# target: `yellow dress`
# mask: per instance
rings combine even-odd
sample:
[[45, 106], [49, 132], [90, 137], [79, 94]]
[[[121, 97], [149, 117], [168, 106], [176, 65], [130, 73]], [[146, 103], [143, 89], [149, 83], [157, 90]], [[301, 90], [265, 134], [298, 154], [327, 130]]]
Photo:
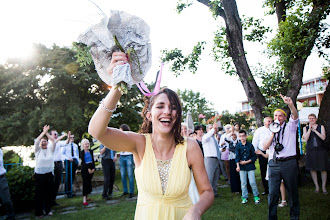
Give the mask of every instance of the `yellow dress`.
[[191, 179], [191, 173], [188, 165], [186, 156], [187, 146], [187, 142], [185, 138], [184, 144], [178, 144], [173, 155], [170, 168], [166, 190], [163, 196], [159, 173], [157, 165], [157, 161], [152, 147], [150, 134], [146, 134], [146, 146], [143, 159], [139, 167], [135, 169], [135, 175], [138, 191], [138, 196], [135, 214], [135, 220], [182, 220], [189, 208], [193, 205], [188, 193]]

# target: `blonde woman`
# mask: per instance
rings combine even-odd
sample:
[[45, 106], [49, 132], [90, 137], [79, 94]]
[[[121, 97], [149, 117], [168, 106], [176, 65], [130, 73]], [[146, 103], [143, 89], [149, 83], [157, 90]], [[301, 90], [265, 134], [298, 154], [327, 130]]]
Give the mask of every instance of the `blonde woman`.
[[93, 150], [90, 149], [90, 144], [88, 140], [84, 138], [81, 142], [81, 145], [83, 149], [80, 153], [81, 163], [81, 173], [83, 181], [83, 205], [87, 206], [89, 201], [92, 199], [88, 199], [88, 193], [89, 195], [92, 191], [92, 180], [95, 170], [95, 164], [94, 159]]

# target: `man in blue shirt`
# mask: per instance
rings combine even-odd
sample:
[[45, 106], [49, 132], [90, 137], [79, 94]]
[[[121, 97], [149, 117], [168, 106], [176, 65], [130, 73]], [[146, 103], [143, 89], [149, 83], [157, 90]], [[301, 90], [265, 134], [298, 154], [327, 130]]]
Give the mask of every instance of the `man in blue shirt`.
[[101, 143], [100, 148], [100, 156], [102, 159], [101, 164], [102, 162], [102, 167], [104, 178], [104, 186], [103, 191], [102, 198], [106, 200], [110, 200], [112, 195], [113, 190], [113, 186], [115, 178], [115, 159], [116, 161], [115, 155], [115, 151], [113, 151], [107, 148], [103, 145]]
[[246, 141], [247, 137], [246, 131], [244, 130], [240, 130], [239, 133], [239, 138], [241, 142], [236, 145], [236, 157], [235, 161], [237, 165], [236, 171], [239, 172], [240, 176], [242, 193], [242, 205], [248, 202], [247, 178], [248, 177], [253, 192], [254, 200], [256, 204], [260, 202], [259, 194], [257, 186], [255, 179], [255, 168], [256, 170], [255, 164], [254, 164], [257, 158], [257, 155], [255, 154], [255, 150], [252, 144], [251, 143]]

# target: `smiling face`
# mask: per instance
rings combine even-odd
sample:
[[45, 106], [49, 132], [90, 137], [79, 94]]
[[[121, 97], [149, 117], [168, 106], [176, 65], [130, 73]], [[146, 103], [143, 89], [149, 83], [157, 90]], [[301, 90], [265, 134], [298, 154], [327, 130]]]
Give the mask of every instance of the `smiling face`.
[[43, 138], [41, 140], [41, 148], [43, 149], [47, 149], [48, 141], [47, 139]]
[[308, 119], [310, 125], [312, 125], [316, 124], [316, 122], [317, 118], [314, 116], [309, 116]]
[[88, 150], [90, 145], [89, 146], [89, 142], [88, 141], [84, 141], [82, 144], [82, 146], [84, 150]]
[[186, 126], [182, 125], [181, 128], [181, 134], [183, 137], [187, 137], [188, 135], [188, 130]]
[[274, 121], [278, 120], [280, 123], [281, 126], [285, 121], [286, 119], [286, 117], [282, 111], [275, 111], [274, 114]]
[[161, 93], [163, 94], [160, 94], [155, 98], [154, 103], [150, 110], [147, 114], [148, 119], [152, 122], [153, 128], [153, 132], [168, 133], [174, 132], [173, 131], [174, 125], [176, 124], [177, 118], [177, 109], [175, 105], [171, 103], [168, 97], [165, 93]]

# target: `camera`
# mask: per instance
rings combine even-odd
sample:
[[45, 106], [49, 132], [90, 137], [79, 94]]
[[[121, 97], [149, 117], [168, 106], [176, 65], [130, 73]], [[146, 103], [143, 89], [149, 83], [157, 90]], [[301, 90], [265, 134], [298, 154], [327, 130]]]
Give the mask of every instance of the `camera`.
[[280, 143], [276, 143], [275, 148], [274, 148], [277, 154], [284, 149], [284, 146]]

